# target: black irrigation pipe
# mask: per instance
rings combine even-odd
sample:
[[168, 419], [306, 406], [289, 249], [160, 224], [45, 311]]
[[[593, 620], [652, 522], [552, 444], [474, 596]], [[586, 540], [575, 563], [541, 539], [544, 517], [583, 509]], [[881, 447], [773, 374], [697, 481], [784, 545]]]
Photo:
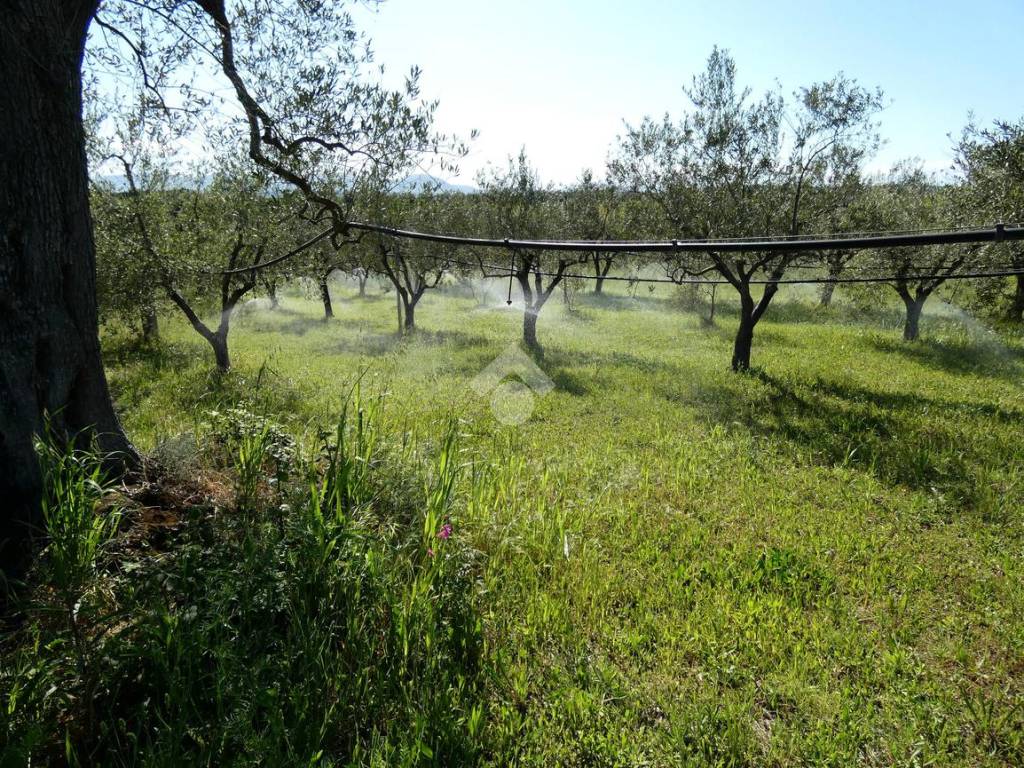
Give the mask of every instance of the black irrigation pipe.
[[[429, 233], [358, 222], [347, 222], [348, 228], [406, 239], [483, 248], [498, 248], [510, 250], [629, 253], [734, 252], [784, 252], [835, 250], [858, 250], [950, 244], [979, 243], [1024, 240], [1024, 226], [998, 224], [993, 227], [944, 231], [872, 235], [868, 236], [791, 239], [772, 238], [756, 240], [730, 239], [724, 240], [620, 241], [585, 241], [577, 240], [557, 241], [475, 238]], [[219, 274], [234, 274], [255, 271], [284, 261], [332, 235], [335, 228], [329, 227], [287, 253], [264, 262], [246, 267], [220, 271]], [[829, 278], [764, 280], [748, 281], [752, 284], [780, 284], [862, 282], [888, 282], [896, 278]], [[609, 280], [635, 280], [639, 282], [657, 282], [717, 284], [730, 284], [729, 280], [627, 278], [608, 276]], [[1018, 271], [973, 273], [973, 277], [995, 277], [1022, 274]], [[479, 264], [480, 268], [500, 270], [502, 276], [509, 273], [505, 268]], [[912, 279], [934, 279], [943, 275], [921, 275]], [[563, 277], [576, 277], [588, 279], [593, 276], [563, 274]], [[533, 272], [556, 277], [557, 273]], [[967, 277], [969, 273], [961, 273], [959, 277]]]
[[951, 244], [998, 242], [1006, 240], [1024, 240], [1024, 226], [998, 224], [993, 227], [920, 233], [886, 234], [855, 237], [800, 238], [794, 239], [766, 238], [755, 240], [733, 239], [707, 240], [635, 241], [532, 240], [476, 238], [429, 233], [358, 222], [347, 222], [349, 228], [407, 239], [484, 248], [499, 248], [517, 250], [621, 253], [626, 252], [667, 253], [706, 252], [785, 252], [850, 249], [854, 250]]
[[333, 226], [326, 229], [284, 254], [260, 263], [246, 267], [215, 271], [212, 273], [224, 275], [251, 272], [277, 264], [297, 255], [332, 235], [335, 231]]
[[[947, 274], [943, 273], [931, 274], [919, 274], [903, 276], [871, 276], [760, 279], [745, 281], [749, 285], [780, 285], [825, 284], [886, 283], [937, 279], [950, 280], [991, 278], [1024, 275], [1024, 269], [1011, 269], [1007, 270]], [[679, 279], [665, 278], [634, 278], [605, 276], [605, 280], [631, 280], [641, 283], [661, 283], [711, 285], [732, 285], [730, 281], [723, 279], [708, 280], [697, 278], [683, 278]], [[563, 274], [563, 278], [595, 279], [593, 275], [573, 275]], [[554, 276], [554, 273], [542, 273], [542, 275]]]

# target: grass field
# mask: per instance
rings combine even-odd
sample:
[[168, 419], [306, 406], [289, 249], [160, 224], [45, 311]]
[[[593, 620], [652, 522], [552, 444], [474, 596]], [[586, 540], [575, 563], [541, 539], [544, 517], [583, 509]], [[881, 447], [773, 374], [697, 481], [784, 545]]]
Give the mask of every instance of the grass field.
[[340, 288], [335, 321], [320, 323], [320, 305], [291, 295], [278, 311], [259, 309], [237, 320], [230, 337], [235, 367], [228, 383], [216, 381], [206, 345], [177, 319], [165, 324], [163, 352], [141, 357], [111, 342], [111, 379], [128, 430], [146, 450], [181, 432], [199, 432], [203, 411], [255, 392], [293, 434], [306, 435], [335, 419], [357, 374], [364, 392], [383, 393], [389, 434], [429, 455], [448, 418], [457, 415], [463, 471], [452, 513], [453, 535], [477, 553], [474, 578], [490, 670], [481, 755], [494, 764], [565, 765], [1006, 765], [1024, 762], [1024, 400], [1022, 347], [951, 311], [925, 316], [924, 341], [907, 345], [898, 339], [899, 312], [860, 313], [843, 305], [823, 312], [797, 296], [783, 297], [756, 331], [753, 375], [727, 371], [733, 321], [727, 305], [716, 328], [703, 328], [697, 315], [676, 310], [670, 295], [582, 297], [575, 313], [553, 300], [542, 316], [543, 369], [556, 385], [521, 427], [502, 426], [469, 382], [517, 337], [521, 314], [500, 304], [480, 309], [472, 299], [428, 293], [417, 313], [419, 333], [403, 340], [394, 335], [394, 301], [380, 294], [363, 300]]
[[[129, 434], [171, 473], [204, 474], [192, 457], [210, 455], [218, 420], [239, 407], [280, 424], [308, 454], [352, 402], [355, 381], [373, 427], [359, 415], [343, 456], [330, 458], [326, 477], [345, 478], [346, 509], [378, 509], [369, 528], [355, 512], [325, 528], [319, 492], [296, 504], [292, 519], [253, 516], [262, 448], [243, 440], [218, 481], [235, 495], [193, 516], [175, 548], [122, 562], [83, 605], [113, 605], [136, 620], [112, 628], [96, 659], [78, 665], [45, 619], [10, 668], [7, 725], [25, 755], [55, 743], [93, 743], [68, 729], [39, 688], [93, 691], [119, 724], [104, 725], [91, 758], [105, 764], [632, 765], [1017, 765], [1024, 761], [1024, 385], [1024, 346], [937, 302], [919, 343], [901, 342], [897, 310], [814, 309], [810, 296], [785, 295], [758, 328], [751, 375], [727, 370], [734, 319], [727, 302], [712, 329], [663, 290], [641, 298], [580, 296], [575, 312], [553, 299], [541, 318], [542, 369], [555, 385], [521, 426], [504, 426], [471, 381], [517, 339], [522, 315], [498, 302], [487, 308], [453, 293], [428, 292], [417, 312], [418, 333], [397, 337], [392, 293], [360, 299], [338, 285], [334, 321], [323, 323], [319, 305], [293, 292], [278, 310], [250, 307], [233, 324], [231, 374], [215, 376], [209, 347], [177, 317], [165, 318], [161, 347], [145, 352], [114, 332], [104, 338], [111, 384]], [[452, 526], [450, 540], [435, 537], [443, 520]]]

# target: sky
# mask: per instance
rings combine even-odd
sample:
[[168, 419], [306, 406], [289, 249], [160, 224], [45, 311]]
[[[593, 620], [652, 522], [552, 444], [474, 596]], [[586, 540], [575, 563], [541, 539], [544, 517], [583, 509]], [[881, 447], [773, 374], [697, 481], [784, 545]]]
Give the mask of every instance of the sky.
[[868, 168], [880, 172], [902, 158], [919, 157], [929, 170], [942, 171], [951, 166], [953, 141], [972, 113], [980, 124], [1024, 115], [1024, 51], [1019, 34], [1024, 25], [1024, 0], [979, 0], [969, 3], [946, 0], [816, 0], [622, 1], [598, 0], [520, 0], [513, 2], [469, 0], [388, 0], [375, 10], [360, 8], [355, 13], [358, 24], [372, 38], [377, 61], [396, 79], [418, 64], [424, 97], [439, 99], [438, 129], [467, 136], [473, 128], [480, 132], [455, 181], [472, 184], [477, 171], [491, 163], [502, 164], [522, 146], [546, 183], [569, 184], [587, 167], [601, 177], [609, 149], [628, 123], [637, 123], [646, 115], [681, 114], [687, 103], [681, 89], [701, 69], [714, 45], [728, 49], [736, 60], [738, 80], [758, 94], [778, 83], [785, 93], [843, 72], [866, 86], [881, 86], [889, 104], [880, 117], [884, 145]]

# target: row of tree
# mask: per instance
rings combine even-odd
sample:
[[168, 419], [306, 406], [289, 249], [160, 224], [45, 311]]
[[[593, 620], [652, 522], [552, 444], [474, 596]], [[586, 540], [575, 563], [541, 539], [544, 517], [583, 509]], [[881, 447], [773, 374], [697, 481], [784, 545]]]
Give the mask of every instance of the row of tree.
[[[45, 430], [73, 441], [94, 440], [114, 472], [138, 466], [140, 458], [118, 422], [107, 386], [99, 349], [97, 291], [106, 310], [134, 314], [154, 334], [161, 303], [172, 303], [213, 346], [219, 366], [228, 366], [227, 338], [233, 307], [259, 285], [272, 296], [281, 280], [307, 273], [321, 284], [352, 253], [374, 253], [354, 268], [364, 281], [371, 268], [394, 283], [411, 326], [417, 299], [460, 261], [486, 266], [485, 256], [355, 234], [346, 223], [358, 214], [373, 221], [522, 238], [538, 235], [597, 239], [648, 234], [675, 238], [803, 233], [967, 220], [1021, 220], [1021, 125], [966, 130], [958, 155], [965, 182], [952, 194], [903, 170], [882, 184], [868, 185], [863, 165], [877, 145], [882, 95], [841, 76], [800, 90], [789, 99], [774, 91], [757, 98], [738, 86], [732, 58], [717, 49], [686, 91], [690, 103], [680, 119], [644, 120], [619, 139], [610, 156], [607, 186], [586, 178], [570, 196], [544, 187], [523, 157], [482, 177], [480, 196], [396, 196], [394, 189], [414, 169], [432, 166], [451, 173], [466, 146], [434, 130], [436, 103], [422, 100], [415, 69], [400, 88], [385, 87], [344, 0], [240, 0], [9, 0], [0, 29], [0, 361], [0, 495], [0, 566], [7, 572], [38, 513], [42, 483], [32, 440]], [[809, 266], [796, 253], [736, 257], [722, 252], [704, 260], [666, 258], [664, 268], [676, 279], [717, 274], [737, 292], [742, 307], [732, 366], [748, 368], [754, 329], [778, 288], [754, 286], [806, 266], [841, 271], [865, 256], [832, 254]], [[523, 340], [538, 350], [537, 317], [566, 274], [586, 260], [602, 278], [615, 266], [597, 253], [578, 258], [521, 250], [507, 256], [524, 301]], [[951, 272], [990, 253], [903, 253], [908, 301], [922, 302], [936, 286], [911, 279], [927, 257]], [[99, 178], [110, 165], [125, 181], [105, 191]], [[1024, 307], [1024, 290], [1018, 282], [1010, 307], [1017, 318]], [[313, 248], [295, 249], [327, 226], [331, 232]], [[887, 270], [896, 255], [875, 254]], [[996, 285], [987, 294], [996, 302], [1003, 287]], [[103, 266], [97, 281], [97, 244]]]
[[[734, 61], [717, 48], [686, 92], [692, 105], [680, 121], [647, 119], [627, 131], [612, 150], [604, 183], [585, 170], [574, 186], [560, 190], [544, 184], [522, 151], [504, 167], [492, 167], [478, 176], [479, 194], [445, 193], [426, 187], [395, 193], [413, 165], [396, 163], [335, 191], [353, 218], [393, 227], [477, 237], [592, 240], [751, 237], [947, 228], [1021, 218], [1023, 125], [999, 123], [985, 131], [969, 125], [956, 147], [958, 178], [941, 184], [912, 162], [901, 163], [884, 176], [869, 176], [864, 165], [879, 141], [875, 119], [884, 97], [840, 76], [798, 91], [789, 102], [772, 92], [757, 100], [737, 86]], [[611, 254], [602, 252], [488, 251], [362, 232], [326, 238], [289, 259], [261, 269], [247, 269], [308, 239], [314, 228], [304, 197], [275, 186], [272, 176], [225, 148], [214, 162], [195, 168], [189, 178], [174, 175], [163, 144], [141, 130], [142, 113], [117, 132], [119, 152], [98, 152], [97, 162], [117, 158], [123, 171], [122, 189], [96, 185], [94, 209], [99, 231], [101, 307], [138, 321], [144, 334], [154, 333], [157, 301], [173, 302], [212, 346], [219, 368], [228, 368], [227, 334], [232, 311], [244, 295], [262, 287], [275, 302], [278, 284], [301, 277], [315, 281], [328, 319], [334, 316], [328, 278], [338, 270], [357, 276], [362, 293], [370, 274], [386, 281], [395, 291], [400, 333], [414, 330], [417, 302], [447, 277], [470, 279], [475, 275], [511, 276], [523, 303], [523, 343], [540, 355], [537, 323], [545, 304], [570, 275], [591, 272], [597, 294], [614, 266], [621, 273], [650, 263], [646, 254]], [[849, 274], [886, 277], [906, 306], [905, 339], [915, 340], [924, 303], [943, 283], [966, 269], [1024, 266], [1024, 247], [1019, 242], [997, 246], [937, 246], [863, 251], [667, 254], [657, 261], [673, 281], [721, 280], [738, 293], [740, 314], [731, 365], [739, 371], [749, 367], [754, 330], [788, 274], [840, 279]], [[978, 306], [1020, 322], [1024, 313], [1024, 276], [1011, 281], [989, 280], [970, 294]], [[195, 307], [217, 313], [217, 327], [204, 325]], [[822, 285], [821, 303], [830, 304], [836, 282]]]

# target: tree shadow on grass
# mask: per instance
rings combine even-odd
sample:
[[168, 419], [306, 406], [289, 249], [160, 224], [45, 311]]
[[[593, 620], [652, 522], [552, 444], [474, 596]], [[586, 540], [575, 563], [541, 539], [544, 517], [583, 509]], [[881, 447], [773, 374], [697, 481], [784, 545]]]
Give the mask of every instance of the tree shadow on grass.
[[[1024, 461], [1024, 455], [1009, 436], [1013, 426], [1024, 422], [1024, 412], [988, 403], [935, 399], [915, 394], [882, 392], [851, 384], [816, 379], [803, 382], [787, 381], [761, 371], [751, 373], [765, 388], [749, 397], [723, 387], [698, 390], [695, 398], [713, 419], [731, 428], [738, 423], [755, 434], [787, 441], [826, 466], [851, 466], [869, 472], [886, 484], [939, 493], [967, 509], [992, 499], [991, 476], [1007, 462]], [[1004, 510], [1011, 506], [997, 501], [994, 507]]]
[[[990, 402], [933, 398], [914, 393], [902, 392], [882, 392], [852, 384], [829, 382], [817, 377], [812, 385], [816, 391], [855, 402], [869, 401], [884, 409], [915, 409], [922, 415], [932, 412], [945, 414], [956, 413], [963, 419], [980, 418], [993, 419], [1003, 424], [1014, 425], [1024, 424], [1024, 410], [1009, 408]], [[764, 379], [766, 374], [759, 374]]]
[[[662, 360], [653, 360], [619, 352], [598, 352], [586, 351], [550, 344], [546, 345], [543, 357], [535, 360], [543, 372], [554, 382], [557, 389], [575, 396], [584, 396], [598, 389], [621, 387], [620, 373], [623, 367], [645, 374], [679, 376], [682, 369], [674, 363]], [[451, 374], [471, 379], [487, 368], [513, 341], [497, 341], [492, 338], [479, 338], [466, 334], [459, 342], [459, 346], [465, 348], [466, 353], [449, 361], [447, 369]]]
[[[376, 357], [384, 356], [399, 349], [404, 345], [413, 345], [446, 348], [450, 351], [459, 351], [481, 347], [485, 348], [493, 342], [488, 337], [456, 330], [435, 330], [418, 329], [410, 334], [399, 334], [395, 331], [385, 332], [363, 330], [355, 334], [349, 334], [333, 340], [328, 347], [331, 352]], [[439, 349], [437, 354], [445, 354], [445, 349]]]
[[267, 318], [298, 316], [303, 315], [303, 313], [287, 306], [282, 303], [275, 307], [264, 305], [266, 300], [262, 298], [253, 298], [250, 302], [259, 302], [250, 307], [249, 302], [244, 302], [235, 309], [235, 322], [242, 322]]
[[584, 382], [582, 377], [568, 369], [562, 369], [551, 372], [550, 377], [555, 385], [556, 391], [563, 392], [578, 397], [588, 395], [592, 389]]
[[324, 347], [324, 353], [330, 355], [347, 355], [373, 357], [379, 357], [386, 356], [397, 348], [404, 338], [395, 332], [381, 332], [364, 330], [353, 334], [346, 334], [330, 340]]
[[553, 345], [546, 348], [545, 356], [541, 362], [541, 367], [547, 369], [577, 370], [584, 367], [594, 367], [610, 371], [624, 367], [642, 373], [680, 373], [682, 369], [675, 363], [662, 359], [654, 359], [617, 351], [596, 351], [572, 349]]
[[[782, 328], [767, 324], [763, 327], [758, 327], [755, 333], [754, 340], [755, 350], [760, 344], [765, 350], [772, 349], [804, 349], [817, 343], [814, 339], [800, 333], [788, 332]], [[733, 341], [733, 334], [728, 332], [729, 341]]]
[[[179, 368], [191, 364], [196, 356], [196, 348], [189, 344], [162, 340], [154, 342], [145, 342], [133, 336], [111, 336], [103, 338], [102, 349], [105, 366], [120, 366], [141, 363], [158, 370], [168, 367]], [[210, 349], [197, 334], [195, 339], [204, 345], [204, 352]]]
[[879, 352], [896, 355], [929, 368], [955, 374], [979, 374], [1002, 378], [1019, 378], [1020, 372], [1017, 364], [1022, 358], [1021, 350], [1003, 347], [993, 343], [980, 343], [974, 339], [968, 339], [962, 342], [924, 338], [910, 343], [894, 337], [873, 336], [869, 340], [870, 345]]
[[446, 346], [456, 350], [464, 350], [488, 345], [494, 342], [489, 336], [457, 330], [438, 330], [418, 329], [411, 335], [406, 337], [409, 341], [421, 344], [436, 346]]

